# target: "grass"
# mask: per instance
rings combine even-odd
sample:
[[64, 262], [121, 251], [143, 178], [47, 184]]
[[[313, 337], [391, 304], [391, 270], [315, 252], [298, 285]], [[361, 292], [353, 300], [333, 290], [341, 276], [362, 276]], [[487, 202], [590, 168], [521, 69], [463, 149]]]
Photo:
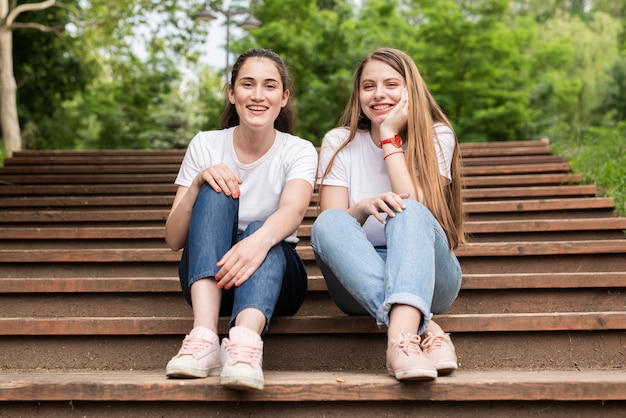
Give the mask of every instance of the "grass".
[[597, 127], [589, 128], [578, 141], [569, 141], [558, 137], [551, 138], [551, 144], [556, 154], [566, 159], [572, 167], [573, 171], [584, 175], [586, 181], [596, 184], [603, 195], [614, 198], [617, 211], [621, 216], [626, 216], [626, 122], [623, 122], [612, 128]]

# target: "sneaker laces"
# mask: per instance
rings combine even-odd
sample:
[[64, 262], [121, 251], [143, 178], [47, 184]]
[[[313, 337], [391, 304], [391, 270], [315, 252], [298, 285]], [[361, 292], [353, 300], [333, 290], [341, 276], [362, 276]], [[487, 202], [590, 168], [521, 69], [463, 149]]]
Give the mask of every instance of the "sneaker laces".
[[420, 345], [421, 339], [419, 335], [411, 334], [403, 335], [403, 339], [395, 342], [395, 343], [402, 352], [407, 355], [412, 354], [421, 354], [422, 352]]
[[258, 363], [260, 357], [262, 353], [262, 349], [257, 345], [250, 344], [245, 342], [229, 342], [225, 348], [228, 353], [229, 363], [231, 364], [240, 363], [251, 364]]
[[421, 347], [424, 351], [428, 352], [436, 348], [439, 348], [450, 342], [449, 334], [445, 333], [443, 334], [439, 334], [435, 335], [428, 331], [425, 338], [421, 341]]
[[197, 337], [186, 336], [178, 353], [178, 355], [193, 355], [203, 351], [211, 345], [211, 342]]

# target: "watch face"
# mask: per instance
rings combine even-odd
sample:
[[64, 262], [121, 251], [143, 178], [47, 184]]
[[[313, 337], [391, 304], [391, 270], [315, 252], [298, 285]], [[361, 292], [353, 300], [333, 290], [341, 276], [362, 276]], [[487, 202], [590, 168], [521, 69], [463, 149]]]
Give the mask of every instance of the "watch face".
[[402, 139], [399, 135], [396, 135], [392, 138], [390, 138], [383, 140], [380, 142], [381, 146], [385, 144], [389, 144], [390, 143], [394, 145], [395, 147], [399, 148], [401, 147], [403, 142]]

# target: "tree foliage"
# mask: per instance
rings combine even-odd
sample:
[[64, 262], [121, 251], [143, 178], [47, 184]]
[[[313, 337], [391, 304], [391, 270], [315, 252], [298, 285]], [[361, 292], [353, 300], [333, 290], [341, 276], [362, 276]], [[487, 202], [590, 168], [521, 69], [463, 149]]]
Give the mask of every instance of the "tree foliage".
[[[298, 112], [297, 133], [318, 145], [325, 132], [336, 125], [350, 93], [355, 66], [368, 53], [380, 46], [401, 48], [412, 56], [433, 94], [450, 117], [462, 142], [526, 139], [552, 134], [556, 130], [570, 138], [579, 138], [591, 125], [609, 126], [624, 119], [626, 92], [624, 28], [626, 1], [588, 0], [287, 0], [213, 1], [208, 3], [224, 6], [250, 4], [253, 14], [263, 25], [231, 40], [233, 55], [252, 47], [269, 47], [284, 57], [295, 78], [294, 98]], [[34, 14], [41, 24], [57, 25], [66, 22], [66, 31], [62, 36], [24, 31], [16, 35], [16, 75], [19, 81], [19, 112], [28, 148], [148, 148], [182, 146], [198, 129], [215, 129], [224, 104], [222, 78], [211, 68], [196, 61], [208, 38], [208, 25], [196, 23], [192, 17], [205, 3], [197, 0], [69, 0], [66, 8], [55, 8]]]

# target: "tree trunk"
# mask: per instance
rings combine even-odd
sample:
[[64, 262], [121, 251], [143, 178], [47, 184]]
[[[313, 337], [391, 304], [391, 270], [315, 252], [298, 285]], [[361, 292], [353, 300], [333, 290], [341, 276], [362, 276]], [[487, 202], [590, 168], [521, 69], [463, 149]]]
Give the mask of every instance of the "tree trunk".
[[[5, 148], [10, 157], [14, 151], [21, 150], [21, 135], [17, 111], [16, 96], [17, 87], [14, 75], [12, 47], [12, 29], [4, 24], [0, 28], [0, 120]], [[0, 0], [0, 18], [4, 20], [8, 13], [8, 4], [7, 0]]]

